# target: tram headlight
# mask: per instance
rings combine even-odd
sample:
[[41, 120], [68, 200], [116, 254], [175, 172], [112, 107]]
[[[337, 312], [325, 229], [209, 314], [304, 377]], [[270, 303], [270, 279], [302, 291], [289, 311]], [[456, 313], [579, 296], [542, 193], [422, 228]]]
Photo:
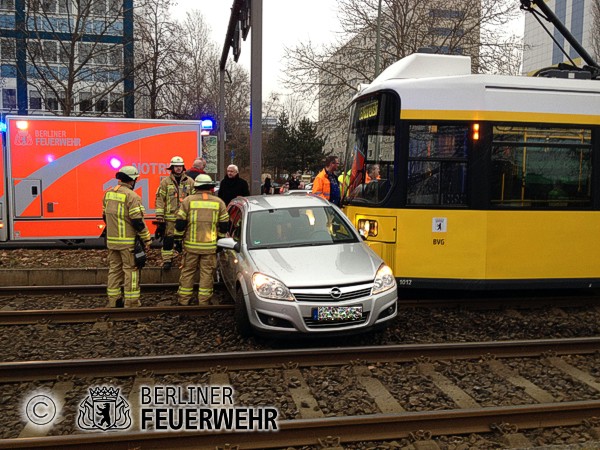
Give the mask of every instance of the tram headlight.
[[360, 235], [364, 237], [368, 237], [370, 236], [374, 237], [378, 235], [378, 221], [371, 219], [359, 219], [357, 227]]
[[374, 295], [396, 287], [396, 283], [395, 278], [392, 271], [390, 267], [383, 263], [379, 268], [375, 276], [374, 285], [372, 289], [372, 295]]
[[252, 283], [254, 290], [258, 296], [266, 299], [279, 300], [294, 301], [295, 299], [285, 284], [273, 278], [261, 273], [254, 273], [252, 279]]

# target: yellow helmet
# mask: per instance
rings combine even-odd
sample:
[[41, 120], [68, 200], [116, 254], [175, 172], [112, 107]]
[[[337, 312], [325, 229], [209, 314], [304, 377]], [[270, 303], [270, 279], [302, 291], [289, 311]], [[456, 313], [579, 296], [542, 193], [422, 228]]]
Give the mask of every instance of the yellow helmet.
[[139, 173], [136, 167], [135, 166], [127, 165], [129, 166], [125, 166], [121, 167], [117, 173], [117, 178], [119, 178], [119, 174], [123, 174], [130, 178], [130, 179], [135, 180], [139, 177]]
[[206, 174], [198, 174], [194, 181], [194, 187], [202, 187], [200, 186], [209, 187], [213, 187], [217, 184], [215, 184], [210, 176]]
[[174, 166], [183, 166], [185, 170], [185, 168], [184, 161], [182, 157], [178, 156], [175, 156], [171, 158], [170, 165], [168, 169], [172, 170]]

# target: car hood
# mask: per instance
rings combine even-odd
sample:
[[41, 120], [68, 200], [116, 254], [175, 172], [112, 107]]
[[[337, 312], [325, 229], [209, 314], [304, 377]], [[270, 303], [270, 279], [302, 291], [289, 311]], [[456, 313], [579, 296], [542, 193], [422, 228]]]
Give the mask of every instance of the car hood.
[[363, 243], [349, 243], [345, 244], [269, 249], [260, 249], [250, 250], [250, 255], [253, 260], [258, 271], [277, 278], [289, 287], [321, 286], [349, 284], [372, 281], [380, 265], [383, 261]]

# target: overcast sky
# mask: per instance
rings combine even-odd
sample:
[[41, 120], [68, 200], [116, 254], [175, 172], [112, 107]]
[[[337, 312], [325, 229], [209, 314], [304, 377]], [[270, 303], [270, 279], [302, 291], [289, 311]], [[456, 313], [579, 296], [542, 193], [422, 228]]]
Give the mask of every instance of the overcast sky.
[[[332, 42], [334, 32], [338, 30], [336, 0], [304, 0], [300, 1], [278, 0], [263, 0], [263, 99], [273, 91], [284, 92], [279, 82], [284, 67], [282, 60], [284, 53], [284, 47], [293, 48], [301, 41], [309, 39], [314, 43]], [[178, 19], [184, 19], [186, 11], [196, 9], [200, 10], [212, 29], [212, 36], [221, 54], [229, 21], [233, 0], [178, 0], [178, 5], [172, 9], [174, 17]], [[248, 39], [242, 42], [241, 55], [239, 60], [250, 72], [250, 34]], [[229, 58], [234, 58], [231, 50]]]
[[[335, 41], [335, 32], [340, 30], [337, 15], [337, 0], [303, 0], [299, 1], [281, 0], [263, 0], [263, 98], [267, 98], [273, 90], [283, 94], [284, 90], [280, 83], [281, 73], [285, 67], [282, 61], [284, 54], [284, 47], [293, 48], [303, 40], [310, 40], [316, 44], [329, 43]], [[171, 10], [177, 19], [184, 19], [187, 10], [199, 9], [210, 26], [213, 40], [221, 54], [230, 17], [233, 0], [178, 0], [178, 5]], [[239, 60], [250, 72], [250, 37], [246, 41], [242, 41], [241, 55]], [[514, 33], [523, 34], [524, 16], [522, 15], [514, 25]], [[231, 50], [228, 58], [233, 59]]]

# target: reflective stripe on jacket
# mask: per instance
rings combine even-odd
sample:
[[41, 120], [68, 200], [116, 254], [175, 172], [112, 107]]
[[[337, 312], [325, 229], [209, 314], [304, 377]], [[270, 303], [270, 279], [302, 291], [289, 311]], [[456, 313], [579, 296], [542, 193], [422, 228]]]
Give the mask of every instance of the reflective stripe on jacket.
[[132, 224], [132, 219], [143, 219], [144, 210], [139, 195], [129, 188], [129, 186], [120, 182], [117, 186], [105, 192], [103, 200], [103, 214], [106, 219], [106, 236], [108, 248], [118, 250], [130, 248], [133, 249], [135, 242], [135, 237], [137, 233], [143, 241], [147, 241], [151, 239], [150, 233], [146, 226], [138, 234]]
[[183, 245], [185, 250], [191, 253], [202, 254], [215, 253], [217, 248], [217, 239], [223, 236], [218, 233], [218, 223], [228, 223], [229, 217], [225, 204], [222, 199], [212, 194], [205, 192], [201, 192], [189, 196], [184, 199], [177, 214], [177, 219], [186, 221], [186, 227], [184, 231], [175, 230], [175, 237], [183, 237]]
[[194, 180], [183, 173], [177, 185], [175, 176], [171, 175], [162, 179], [156, 193], [155, 212], [157, 217], [162, 217], [166, 220], [171, 221], [175, 221], [178, 209], [181, 203], [192, 191]]

